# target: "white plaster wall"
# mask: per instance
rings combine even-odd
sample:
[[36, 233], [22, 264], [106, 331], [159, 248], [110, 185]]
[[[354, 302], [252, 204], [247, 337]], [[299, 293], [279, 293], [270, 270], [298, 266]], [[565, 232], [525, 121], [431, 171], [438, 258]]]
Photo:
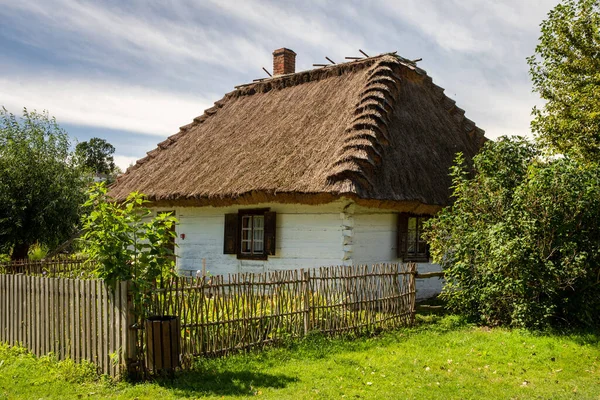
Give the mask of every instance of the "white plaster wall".
[[[353, 256], [353, 260], [354, 264], [372, 264], [379, 263], [400, 262], [401, 260], [397, 258], [397, 215], [394, 213], [382, 213], [379, 211], [374, 212], [370, 210], [361, 209], [357, 209], [354, 215]], [[440, 293], [442, 288], [443, 280], [438, 278], [416, 279], [417, 297], [418, 300], [430, 298]], [[420, 273], [440, 271], [441, 267], [437, 264], [429, 263], [417, 263], [417, 269]]]
[[[178, 268], [181, 274], [189, 274], [202, 269], [202, 260], [206, 259], [206, 270], [212, 274], [222, 274], [242, 272], [262, 272], [272, 270], [306, 268], [341, 264], [343, 255], [342, 244], [342, 228], [339, 214], [346, 202], [338, 201], [330, 204], [315, 206], [268, 203], [249, 206], [215, 207], [180, 207], [175, 209], [176, 215], [180, 222], [176, 228], [178, 246], [176, 250]], [[223, 254], [224, 214], [235, 213], [242, 209], [252, 209], [254, 208], [268, 208], [277, 213], [276, 224], [276, 255], [268, 257], [268, 260], [238, 260], [236, 255]], [[180, 238], [185, 233], [185, 239]]]
[[[214, 275], [241, 272], [263, 272], [273, 270], [307, 268], [334, 265], [353, 265], [398, 262], [396, 246], [397, 229], [396, 225], [397, 215], [389, 210], [358, 207], [346, 198], [324, 205], [310, 205], [266, 203], [247, 206], [213, 207], [175, 207], [176, 215], [180, 222], [176, 228], [178, 246], [176, 250], [178, 268], [181, 274], [194, 274], [198, 270], [202, 270], [202, 260], [206, 259], [206, 271]], [[223, 254], [224, 214], [237, 212], [241, 209], [249, 209], [268, 208], [277, 213], [276, 226], [276, 254], [265, 260], [238, 260], [236, 255]], [[425, 299], [437, 295], [441, 290], [443, 280], [437, 278], [417, 279], [417, 299]], [[440, 271], [440, 265], [420, 262], [417, 266], [419, 272]], [[180, 238], [185, 233], [185, 239]]]

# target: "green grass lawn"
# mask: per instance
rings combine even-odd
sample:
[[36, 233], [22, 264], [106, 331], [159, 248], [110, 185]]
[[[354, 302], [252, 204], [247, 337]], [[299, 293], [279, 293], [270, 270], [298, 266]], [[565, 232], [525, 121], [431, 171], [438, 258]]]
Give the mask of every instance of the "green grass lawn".
[[96, 378], [91, 366], [79, 366], [67, 361], [58, 363], [49, 358], [36, 359], [21, 349], [0, 345], [0, 398], [48, 399], [53, 398], [105, 398], [134, 399], [157, 398], [162, 400], [182, 398], [241, 398], [257, 396], [274, 399], [358, 398], [411, 399], [600, 399], [600, 334], [536, 334], [512, 330], [480, 328], [461, 323], [459, 317], [423, 317], [419, 326], [371, 338], [363, 338], [352, 341], [330, 340], [315, 336], [283, 348], [272, 349], [264, 352], [221, 359], [199, 360], [194, 371], [176, 374], [176, 378], [138, 384], [123, 382], [114, 383], [107, 378]]

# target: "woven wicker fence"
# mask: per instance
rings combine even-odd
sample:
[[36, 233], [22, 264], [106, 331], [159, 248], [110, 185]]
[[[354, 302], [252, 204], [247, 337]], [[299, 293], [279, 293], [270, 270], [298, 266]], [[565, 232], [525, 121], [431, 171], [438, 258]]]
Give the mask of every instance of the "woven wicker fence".
[[314, 331], [332, 335], [363, 334], [410, 325], [413, 321], [415, 300], [415, 264], [383, 264], [373, 266], [329, 267], [307, 270], [277, 271], [259, 274], [233, 274], [225, 276], [174, 279], [155, 291], [152, 296], [152, 313], [158, 315], [175, 315], [180, 317], [182, 333], [182, 351], [184, 366], [196, 355], [217, 356], [304, 336]]
[[31, 276], [54, 277], [71, 278], [88, 279], [93, 277], [92, 272], [94, 266], [86, 264], [86, 258], [55, 258], [35, 261], [29, 260], [17, 260], [6, 263], [0, 263], [0, 274], [22, 274]]

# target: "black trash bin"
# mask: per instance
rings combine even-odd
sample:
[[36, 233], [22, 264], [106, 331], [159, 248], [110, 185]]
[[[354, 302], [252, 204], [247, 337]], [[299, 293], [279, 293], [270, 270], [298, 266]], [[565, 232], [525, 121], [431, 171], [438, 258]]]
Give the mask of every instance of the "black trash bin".
[[180, 359], [181, 347], [180, 343], [181, 337], [180, 318], [176, 316], [152, 316], [145, 321], [146, 343], [146, 364], [147, 370], [154, 373], [158, 373], [162, 371], [168, 372], [172, 372], [180, 366]]

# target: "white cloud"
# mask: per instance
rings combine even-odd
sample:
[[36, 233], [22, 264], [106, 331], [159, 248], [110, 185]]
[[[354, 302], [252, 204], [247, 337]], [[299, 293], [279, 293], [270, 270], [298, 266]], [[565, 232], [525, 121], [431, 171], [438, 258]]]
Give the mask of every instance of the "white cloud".
[[515, 55], [508, 52], [512, 50], [511, 41], [519, 41], [522, 33], [538, 32], [538, 25], [546, 14], [559, 0], [513, 0], [498, 2], [483, 0], [449, 0], [444, 2], [432, 0], [409, 0], [403, 1], [385, 0], [381, 3], [386, 8], [388, 12], [404, 21], [433, 41], [444, 50], [465, 53], [483, 54], [497, 58]]
[[[46, 0], [42, 2], [17, 2], [0, 0], [0, 16], [13, 17], [11, 13], [17, 11], [36, 17], [36, 30], [31, 30], [28, 24], [20, 27], [18, 35], [13, 39], [42, 48], [50, 41], [48, 37], [57, 37], [70, 57], [100, 64], [113, 68], [118, 67], [120, 63], [126, 68], [122, 61], [106, 55], [115, 54], [147, 63], [162, 64], [168, 61], [171, 65], [211, 63], [222, 65], [234, 70], [243, 71], [250, 65], [254, 65], [257, 57], [261, 58], [268, 57], [262, 47], [255, 41], [241, 35], [227, 34], [214, 27], [209, 26], [191, 18], [197, 11], [193, 7], [182, 2], [173, 4], [172, 8], [178, 12], [179, 20], [175, 22], [156, 12], [145, 2], [133, 6], [134, 11], [128, 13], [127, 9], [107, 6], [102, 3], [76, 2], [65, 0]], [[45, 35], [39, 35], [39, 31], [44, 31]], [[238, 60], [232, 64], [231, 59]]]
[[212, 104], [204, 98], [175, 93], [158, 91], [142, 87], [125, 85], [121, 83], [111, 82], [72, 80], [61, 78], [44, 79], [33, 77], [1, 77], [0, 82], [0, 104], [15, 113], [19, 113], [23, 107], [40, 110], [47, 109], [60, 123], [116, 129], [137, 132], [144, 134], [164, 136], [177, 133], [179, 127], [188, 123]]
[[130, 165], [135, 164], [135, 162], [140, 158], [136, 157], [127, 156], [119, 155], [116, 154], [113, 156], [115, 164], [121, 169], [121, 171], [125, 172]]
[[[7, 22], [0, 35], [15, 47], [22, 46], [27, 54], [39, 52], [31, 63], [28, 57], [8, 57], [0, 63], [0, 102], [17, 112], [22, 107], [47, 109], [62, 122], [131, 131], [164, 136], [174, 133], [233, 86], [264, 75], [259, 68], [271, 65], [271, 51], [278, 47], [290, 47], [298, 52], [297, 70], [308, 68], [326, 55], [339, 62], [346, 56], [355, 55], [359, 47], [370, 53], [398, 50], [405, 57], [423, 57], [422, 66], [490, 137], [512, 133], [525, 134], [529, 132], [530, 111], [537, 99], [531, 94], [525, 58], [533, 53], [540, 22], [558, 0], [443, 0], [316, 1], [288, 2], [261, 0], [181, 0], [170, 2], [135, 0], [125, 3], [59, 0], [29, 1], [0, 0], [0, 19]], [[217, 96], [207, 95], [205, 91], [216, 92]], [[48, 79], [41, 76], [48, 69]], [[188, 93], [204, 95], [198, 98]]]

